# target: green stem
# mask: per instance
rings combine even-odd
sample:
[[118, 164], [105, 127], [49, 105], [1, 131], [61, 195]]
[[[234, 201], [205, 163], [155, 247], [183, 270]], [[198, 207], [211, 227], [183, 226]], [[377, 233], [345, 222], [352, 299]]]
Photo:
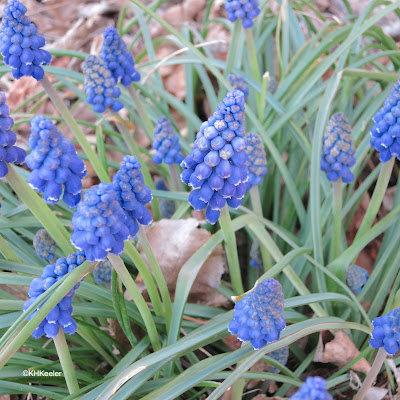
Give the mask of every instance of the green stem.
[[154, 275], [159, 289], [161, 294], [165, 309], [165, 316], [167, 328], [167, 331], [169, 331], [172, 315], [172, 307], [171, 300], [168, 287], [165, 280], [163, 273], [155, 256], [152, 249], [147, 237], [142, 226], [139, 224], [139, 230], [137, 236], [142, 247], [145, 253], [150, 265]]
[[54, 339], [54, 342], [57, 352], [67, 385], [70, 395], [80, 390], [74, 367], [65, 337], [63, 330], [62, 331], [61, 326], [57, 335]]
[[110, 180], [107, 172], [102, 165], [98, 157], [92, 149], [84, 134], [75, 120], [71, 113], [68, 109], [51, 83], [45, 75], [41, 81], [40, 81], [44, 89], [53, 103], [55, 107], [59, 112], [69, 127], [85, 153], [97, 174], [100, 180], [109, 184]]
[[266, 97], [267, 95], [270, 78], [269, 71], [265, 72], [262, 78], [261, 89], [260, 101], [257, 102], [258, 117], [260, 122], [263, 123], [264, 119], [264, 114], [266, 103]]
[[70, 236], [65, 228], [50, 209], [30, 187], [26, 181], [19, 175], [13, 165], [8, 165], [8, 172], [7, 179], [10, 185], [36, 218], [49, 233], [52, 238], [54, 239], [65, 255], [72, 254], [75, 250], [70, 242]]
[[226, 76], [231, 73], [237, 56], [237, 51], [239, 40], [239, 36], [241, 32], [241, 28], [242, 24], [240, 20], [238, 20], [234, 23], [234, 27], [231, 40], [230, 43], [228, 55], [227, 60], [225, 65], [224, 76]]
[[232, 285], [235, 292], [238, 295], [244, 292], [242, 281], [237, 248], [235, 233], [232, 227], [232, 223], [227, 204], [221, 209], [221, 214], [219, 220], [220, 225], [224, 235], [225, 248]]
[[174, 190], [178, 192], [182, 191], [182, 187], [180, 179], [177, 172], [175, 164], [169, 164], [168, 166], [168, 170], [172, 181], [173, 187]]
[[[258, 83], [260, 83], [261, 75], [258, 63], [257, 54], [252, 29], [245, 29], [245, 32], [247, 47], [248, 56], [250, 61], [251, 71], [253, 79]], [[265, 98], [263, 99], [260, 93], [256, 92], [256, 96], [257, 110], [263, 109], [265, 105]]]
[[340, 178], [339, 180], [333, 183], [333, 223], [332, 225], [333, 229], [332, 233], [331, 250], [331, 260], [333, 260], [339, 256], [341, 252], [341, 242], [342, 220], [342, 194], [343, 188], [342, 179]]
[[125, 266], [125, 265], [121, 258], [110, 253], [109, 252], [108, 258], [127, 290], [138, 309], [143, 319], [143, 321], [151, 343], [153, 347], [154, 351], [161, 350], [161, 343], [160, 343], [155, 323], [151, 313], [143, 297]]
[[21, 260], [18, 256], [12, 249], [8, 244], [6, 240], [0, 235], [0, 253], [4, 256], [6, 260], [11, 261], [17, 262], [21, 262]]

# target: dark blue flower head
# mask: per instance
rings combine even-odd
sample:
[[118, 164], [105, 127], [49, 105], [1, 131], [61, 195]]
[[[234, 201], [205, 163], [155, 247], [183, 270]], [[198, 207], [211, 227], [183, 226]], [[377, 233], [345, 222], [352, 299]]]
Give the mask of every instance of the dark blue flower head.
[[[267, 354], [267, 355], [277, 361], [283, 365], [286, 365], [289, 355], [289, 348], [290, 347], [286, 346]], [[281, 371], [277, 368], [270, 365], [269, 372], [275, 373], [279, 373]]]
[[55, 255], [56, 249], [56, 243], [54, 240], [45, 229], [40, 229], [42, 230], [37, 231], [34, 237], [33, 241], [33, 245], [37, 255], [41, 258], [50, 261], [57, 259]]
[[83, 69], [85, 77], [85, 90], [87, 102], [93, 105], [93, 109], [95, 112], [102, 113], [108, 108], [115, 112], [119, 111], [123, 108], [123, 104], [118, 100], [117, 100], [121, 93], [120, 89], [116, 85], [115, 79], [113, 78], [104, 61], [93, 55], [89, 55], [85, 60], [83, 64]]
[[356, 265], [352, 264], [348, 267], [348, 268], [346, 272], [346, 282], [351, 291], [356, 294], [360, 292], [367, 281], [369, 277], [367, 270]]
[[[172, 200], [165, 199], [161, 198], [158, 199], [159, 203], [161, 216], [164, 218], [171, 218], [174, 213], [175, 213], [176, 209], [175, 202]], [[169, 191], [169, 190], [165, 183], [163, 179], [162, 180], [161, 178], [156, 181], [155, 185], [155, 189], [158, 190], [165, 191]]]
[[308, 377], [301, 387], [300, 390], [290, 397], [290, 400], [333, 400], [333, 397], [329, 393], [326, 388], [326, 382], [323, 378], [316, 376], [318, 377]]
[[42, 115], [38, 115], [31, 120], [31, 134], [29, 138], [29, 147], [31, 152], [26, 158], [26, 164], [32, 171], [29, 178], [29, 186], [43, 194], [45, 202], [52, 204], [56, 204], [63, 193], [63, 201], [71, 208], [75, 208], [80, 200], [80, 195], [82, 187], [82, 179], [87, 174], [84, 162], [78, 157], [73, 144], [63, 137], [51, 120], [47, 119]]
[[181, 149], [179, 142], [179, 138], [174, 132], [173, 127], [171, 123], [166, 117], [162, 116], [159, 119], [155, 127], [154, 132], [154, 137], [152, 145], [156, 153], [154, 154], [152, 159], [154, 163], [159, 164], [163, 162], [166, 164], [172, 164], [176, 163], [179, 164], [182, 162], [183, 158], [182, 154], [180, 153]]
[[230, 84], [234, 90], [241, 90], [243, 93], [246, 100], [249, 94], [249, 90], [248, 85], [243, 76], [239, 74], [230, 74], [229, 73], [228, 78]]
[[152, 196], [150, 188], [144, 184], [144, 179], [141, 170], [141, 165], [135, 156], [128, 156], [123, 157], [123, 162], [119, 170], [114, 177], [112, 183], [113, 190], [116, 195], [116, 199], [122, 208], [126, 216], [126, 221], [125, 223], [128, 228], [130, 237], [133, 238], [137, 233], [139, 228], [138, 223], [148, 226], [152, 223], [152, 217], [150, 213], [144, 206], [152, 200]]
[[99, 262], [95, 267], [93, 271], [94, 279], [96, 283], [102, 284], [100, 283], [110, 284], [111, 280], [112, 271], [112, 267], [111, 264], [107, 258], [106, 260]]
[[259, 5], [258, 0], [226, 0], [225, 5], [225, 9], [227, 12], [227, 17], [231, 22], [235, 22], [238, 19], [242, 19], [242, 24], [244, 28], [250, 28], [254, 25], [253, 21], [260, 13]]
[[229, 324], [228, 329], [231, 334], [237, 334], [240, 341], [250, 341], [256, 351], [268, 343], [276, 341], [279, 339], [281, 331], [287, 326], [283, 316], [284, 304], [284, 300], [282, 288], [279, 282], [274, 279], [266, 279], [261, 282], [241, 300], [235, 304], [233, 320]]
[[16, 0], [9, 0], [8, 5], [4, 7], [3, 12], [2, 25], [0, 35], [0, 49], [5, 64], [11, 67], [14, 78], [18, 79], [24, 76], [31, 76], [39, 81], [44, 77], [44, 71], [41, 65], [48, 65], [52, 62], [50, 53], [43, 49], [45, 45], [45, 39], [41, 36], [37, 34], [37, 28], [26, 15], [27, 9], [22, 3]]
[[259, 268], [264, 268], [263, 263], [260, 246], [260, 242], [258, 240], [254, 240], [250, 251], [250, 264], [252, 267]]
[[[60, 258], [53, 264], [45, 267], [40, 278], [35, 278], [31, 281], [30, 288], [28, 292], [30, 299], [25, 302], [23, 306], [24, 311], [28, 309], [36, 300], [38, 297], [64, 276], [82, 264], [86, 260], [83, 252], [76, 252], [67, 257]], [[50, 338], [55, 338], [59, 331], [60, 325], [65, 333], [74, 334], [78, 328], [76, 322], [72, 317], [72, 299], [76, 291], [80, 285], [78, 282], [71, 290], [50, 312], [32, 333], [32, 336], [38, 339], [44, 335]], [[40, 308], [40, 305], [28, 319], [29, 320], [33, 317]]]
[[120, 36], [116, 28], [112, 27], [107, 27], [104, 32], [104, 39], [101, 51], [100, 57], [105, 63], [107, 67], [110, 71], [116, 82], [121, 78], [121, 82], [125, 87], [130, 86], [133, 81], [140, 81], [140, 74], [135, 69], [135, 62], [125, 43]]
[[382, 162], [388, 162], [394, 155], [400, 160], [400, 79], [394, 86], [389, 96], [385, 101], [383, 105], [373, 118], [374, 124], [371, 130], [371, 146], [379, 152], [379, 157]]
[[117, 200], [117, 195], [110, 185], [101, 182], [100, 184], [92, 187], [89, 191], [84, 194], [83, 199], [78, 205], [77, 210], [73, 215], [72, 220], [74, 231], [71, 237], [71, 243], [78, 249], [84, 251], [88, 260], [92, 262], [101, 261], [107, 256], [109, 252], [119, 255], [123, 252], [124, 246], [124, 241], [128, 238], [129, 234], [125, 214]]
[[375, 318], [372, 322], [374, 328], [371, 334], [371, 338], [369, 343], [372, 348], [379, 348], [383, 347], [386, 352], [391, 356], [395, 355], [399, 351], [400, 347], [400, 308], [392, 310], [387, 314], [380, 317]]
[[325, 172], [327, 177], [330, 181], [336, 181], [341, 178], [344, 183], [349, 183], [355, 178], [349, 168], [354, 165], [356, 161], [354, 156], [355, 150], [351, 133], [351, 128], [347, 119], [343, 113], [335, 113], [331, 118], [329, 122], [324, 136], [323, 151], [321, 162], [321, 170]]
[[189, 202], [195, 210], [202, 210], [207, 207], [206, 218], [209, 223], [215, 224], [220, 216], [220, 210], [227, 204], [234, 208], [238, 208], [246, 192], [247, 171], [246, 164], [246, 142], [244, 138], [245, 132], [244, 93], [238, 90], [228, 93], [212, 116], [202, 124], [194, 142], [193, 151], [183, 161], [181, 165], [184, 169], [181, 175], [182, 181], [194, 189], [189, 196]]
[[246, 136], [246, 141], [247, 145], [246, 150], [247, 156], [246, 165], [248, 173], [249, 178], [246, 184], [247, 190], [249, 190], [254, 186], [259, 185], [262, 181], [262, 179], [268, 170], [266, 166], [267, 163], [265, 150], [264, 149], [264, 145], [259, 135], [252, 133], [248, 133]]

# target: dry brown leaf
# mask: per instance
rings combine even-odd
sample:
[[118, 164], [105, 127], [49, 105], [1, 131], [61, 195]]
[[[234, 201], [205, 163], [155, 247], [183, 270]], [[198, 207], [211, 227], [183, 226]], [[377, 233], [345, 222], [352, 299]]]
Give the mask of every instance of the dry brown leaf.
[[242, 342], [237, 338], [237, 335], [231, 335], [224, 338], [223, 337], [223, 342], [232, 350], [238, 350], [241, 346]]

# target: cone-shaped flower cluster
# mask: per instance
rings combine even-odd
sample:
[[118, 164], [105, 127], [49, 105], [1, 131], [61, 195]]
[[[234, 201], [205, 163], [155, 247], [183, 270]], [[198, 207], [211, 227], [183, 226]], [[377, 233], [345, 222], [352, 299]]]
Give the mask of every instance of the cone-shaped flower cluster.
[[383, 105], [373, 118], [374, 124], [373, 128], [371, 130], [371, 146], [379, 152], [379, 157], [382, 162], [388, 162], [394, 155], [400, 160], [400, 83], [400, 79], [394, 86], [389, 96], [385, 101]]
[[117, 195], [111, 186], [102, 182], [98, 185], [92, 187], [89, 191], [84, 194], [83, 199], [78, 205], [77, 209], [72, 218], [72, 223], [74, 231], [71, 237], [71, 242], [76, 248], [85, 252], [87, 260], [92, 262], [97, 261], [102, 261], [110, 252], [118, 255], [122, 253], [124, 248], [124, 241], [129, 237], [129, 231], [126, 225], [126, 219], [125, 214], [117, 200]]
[[50, 261], [57, 259], [55, 255], [56, 249], [56, 243], [53, 239], [45, 229], [40, 229], [42, 230], [37, 231], [34, 237], [33, 241], [33, 245], [37, 255], [41, 258]]
[[104, 32], [104, 39], [101, 51], [100, 57], [105, 63], [117, 83], [120, 78], [122, 84], [127, 87], [134, 81], [140, 81], [140, 74], [136, 71], [134, 59], [128, 49], [127, 46], [118, 33], [117, 29], [113, 27], [107, 27]]
[[230, 84], [234, 90], [241, 90], [243, 93], [246, 100], [249, 94], [249, 90], [248, 85], [243, 76], [239, 74], [230, 74], [229, 73], [228, 78]]
[[246, 136], [246, 148], [247, 158], [246, 165], [249, 179], [246, 183], [247, 190], [249, 190], [254, 186], [259, 185], [262, 181], [262, 179], [268, 170], [266, 166], [267, 162], [266, 158], [266, 154], [264, 149], [264, 145], [260, 136], [254, 133], [248, 133]]
[[[28, 292], [30, 299], [24, 303], [23, 310], [27, 310], [36, 300], [39, 296], [47, 290], [54, 284], [85, 261], [85, 256], [83, 252], [76, 252], [65, 258], [60, 258], [53, 264], [45, 267], [40, 278], [36, 278], [31, 281], [30, 288]], [[50, 338], [54, 338], [59, 331], [60, 325], [65, 333], [72, 334], [76, 332], [77, 328], [76, 322], [72, 317], [72, 299], [76, 290], [80, 284], [79, 282], [50, 312], [32, 333], [32, 337], [39, 338], [45, 335]], [[40, 307], [27, 319], [30, 320]]]
[[347, 119], [343, 113], [336, 113], [331, 118], [329, 122], [324, 136], [323, 151], [321, 162], [321, 170], [325, 172], [327, 177], [330, 181], [336, 181], [341, 178], [344, 183], [349, 183], [355, 178], [349, 168], [354, 165], [356, 161], [354, 156], [355, 150], [351, 133], [351, 128]]
[[98, 263], [94, 269], [93, 272], [95, 282], [101, 284], [103, 283], [108, 284], [111, 282], [112, 268], [111, 264], [108, 259]]
[[[176, 209], [175, 202], [171, 200], [160, 198], [159, 199], [159, 204], [161, 216], [164, 218], [171, 218], [174, 213], [175, 213]], [[156, 181], [155, 185], [155, 189], [158, 190], [165, 191], [169, 191], [169, 190], [165, 183], [163, 179], [162, 180], [161, 178]]]
[[180, 153], [181, 149], [179, 142], [179, 138], [174, 132], [173, 127], [171, 123], [166, 117], [162, 116], [159, 119], [155, 127], [154, 132], [154, 137], [152, 145], [156, 153], [154, 154], [152, 159], [154, 163], [159, 164], [163, 162], [166, 164], [172, 164], [176, 163], [179, 164], [182, 162], [183, 158], [182, 154]]
[[121, 93], [120, 89], [116, 85], [115, 79], [113, 78], [104, 61], [93, 55], [89, 55], [85, 60], [83, 64], [83, 69], [85, 76], [85, 90], [87, 102], [93, 105], [93, 109], [95, 112], [102, 113], [108, 108], [115, 112], [116, 112], [123, 108], [123, 104], [118, 100], [117, 100]]
[[242, 24], [244, 28], [250, 28], [254, 25], [253, 21], [260, 13], [259, 5], [257, 0], [226, 0], [225, 5], [225, 9], [227, 12], [227, 17], [231, 22], [235, 22], [238, 19], [242, 19]]
[[215, 224], [220, 216], [220, 210], [227, 204], [234, 208], [238, 208], [246, 192], [247, 171], [246, 164], [246, 142], [244, 138], [245, 131], [244, 98], [243, 91], [233, 91], [228, 93], [212, 116], [202, 124], [192, 151], [183, 161], [181, 165], [184, 169], [181, 175], [182, 181], [194, 189], [189, 196], [189, 202], [195, 210], [202, 210], [207, 207], [206, 218], [209, 223]]
[[263, 263], [260, 246], [260, 242], [258, 240], [254, 240], [250, 251], [250, 265], [255, 268], [263, 268]]
[[369, 343], [372, 348], [379, 348], [383, 347], [386, 352], [391, 356], [396, 354], [400, 348], [400, 307], [380, 317], [375, 318], [372, 323], [374, 328], [371, 334], [371, 338]]
[[32, 171], [29, 178], [29, 183], [32, 188], [37, 190], [43, 194], [45, 202], [52, 204], [58, 203], [64, 189], [63, 200], [70, 208], [74, 208], [80, 200], [80, 195], [82, 187], [82, 178], [86, 176], [87, 172], [83, 161], [77, 155], [73, 144], [63, 137], [51, 120], [46, 119], [41, 114], [32, 119], [31, 124], [31, 134], [29, 138], [29, 147], [31, 152], [26, 158], [26, 164]]
[[308, 377], [301, 387], [300, 390], [290, 397], [290, 400], [333, 400], [333, 397], [329, 393], [326, 388], [326, 381], [322, 378], [317, 376], [315, 377]]
[[360, 292], [367, 281], [369, 277], [368, 271], [356, 265], [352, 264], [348, 267], [348, 268], [346, 272], [346, 282], [348, 286], [354, 294], [356, 294]]
[[125, 224], [129, 232], [129, 236], [133, 238], [138, 231], [139, 227], [138, 223], [147, 226], [152, 223], [152, 217], [150, 213], [144, 206], [152, 200], [152, 196], [150, 188], [144, 184], [144, 179], [141, 170], [141, 165], [135, 156], [125, 156], [119, 170], [114, 177], [112, 183], [113, 190], [116, 195], [116, 200], [122, 208], [126, 218]]
[[279, 339], [281, 331], [287, 326], [283, 316], [284, 302], [282, 288], [279, 282], [274, 279], [265, 279], [241, 300], [236, 303], [234, 310], [234, 317], [227, 328], [231, 334], [237, 334], [240, 341], [250, 341], [256, 351], [268, 343], [276, 341]]
[[[286, 346], [277, 350], [273, 351], [267, 355], [277, 361], [283, 365], [286, 365], [289, 355], [289, 348], [290, 347]], [[277, 368], [270, 365], [269, 372], [275, 373], [279, 373], [281, 371]]]
[[47, 65], [51, 63], [51, 57], [50, 53], [41, 48], [45, 46], [45, 40], [42, 36], [38, 35], [36, 26], [30, 21], [29, 17], [25, 15], [27, 11], [26, 7], [20, 2], [16, 0], [9, 0], [8, 5], [4, 7], [3, 12], [2, 25], [0, 35], [0, 49], [5, 64], [11, 67], [14, 78], [18, 79], [24, 76], [31, 76], [39, 81], [44, 77], [44, 71], [41, 65]]

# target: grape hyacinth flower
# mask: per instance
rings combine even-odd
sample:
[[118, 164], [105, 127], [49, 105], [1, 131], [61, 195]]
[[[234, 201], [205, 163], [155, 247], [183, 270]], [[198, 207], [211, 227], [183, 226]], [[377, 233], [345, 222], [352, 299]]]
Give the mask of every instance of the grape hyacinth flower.
[[300, 390], [290, 397], [290, 400], [333, 400], [333, 397], [329, 393], [326, 388], [326, 381], [322, 378], [317, 376], [315, 377], [308, 377], [301, 387]]
[[94, 279], [96, 283], [100, 284], [104, 283], [109, 285], [111, 281], [112, 269], [111, 263], [106, 258], [106, 260], [99, 262], [95, 267], [93, 271]]
[[279, 282], [274, 279], [266, 279], [261, 282], [241, 300], [235, 304], [233, 320], [229, 324], [228, 329], [231, 334], [237, 334], [240, 341], [250, 341], [256, 351], [267, 344], [278, 340], [281, 332], [287, 325], [283, 316], [284, 302], [282, 288]]
[[82, 185], [82, 180], [87, 174], [84, 162], [78, 156], [72, 143], [64, 138], [52, 121], [46, 118], [42, 115], [38, 115], [31, 120], [31, 134], [29, 138], [29, 147], [31, 152], [26, 158], [26, 164], [32, 171], [29, 177], [29, 186], [43, 194], [45, 203], [56, 204], [63, 193], [63, 201], [71, 208], [75, 208], [80, 200]]
[[[267, 355], [277, 361], [283, 365], [286, 365], [289, 355], [289, 348], [290, 347], [286, 346], [285, 347], [275, 350], [268, 354]], [[269, 367], [269, 372], [274, 373], [278, 373], [281, 371], [277, 368], [272, 366]]]
[[245, 97], [246, 100], [249, 94], [249, 90], [248, 85], [243, 76], [239, 74], [229, 74], [227, 78], [228, 78], [229, 82], [233, 89], [234, 90], [241, 90], [243, 93]]
[[356, 161], [354, 156], [355, 150], [351, 133], [351, 128], [347, 119], [343, 113], [336, 113], [330, 118], [324, 138], [322, 159], [321, 160], [321, 170], [325, 172], [329, 181], [336, 181], [341, 178], [344, 183], [349, 183], [355, 178], [349, 168], [354, 165]]
[[56, 248], [56, 243], [54, 240], [45, 229], [40, 229], [35, 235], [33, 241], [33, 245], [37, 255], [41, 258], [50, 261], [56, 260], [56, 254], [55, 256]]
[[9, 0], [7, 5], [3, 9], [2, 25], [0, 35], [0, 49], [5, 64], [11, 67], [13, 76], [16, 79], [26, 76], [30, 76], [39, 81], [44, 77], [44, 71], [41, 65], [49, 65], [51, 62], [51, 53], [41, 48], [45, 46], [45, 40], [42, 36], [37, 34], [37, 28], [26, 15], [27, 9], [22, 3], [17, 0]]
[[264, 145], [260, 136], [254, 133], [248, 133], [246, 136], [246, 148], [247, 158], [246, 165], [249, 179], [246, 183], [247, 190], [249, 190], [254, 186], [258, 186], [262, 182], [262, 178], [264, 177], [268, 170], [266, 166], [267, 163], [265, 150]]
[[[162, 217], [167, 219], [172, 217], [176, 210], [175, 202], [171, 200], [160, 198], [159, 197], [159, 202], [160, 212]], [[155, 183], [155, 189], [158, 190], [165, 191], [169, 191], [169, 190], [165, 183], [163, 179], [159, 178]]]
[[116, 81], [111, 74], [110, 70], [108, 70], [105, 62], [94, 55], [89, 55], [85, 60], [83, 64], [83, 71], [85, 75], [85, 90], [87, 102], [93, 105], [93, 109], [95, 112], [102, 113], [108, 108], [115, 112], [119, 111], [123, 108], [123, 104], [118, 99], [121, 93], [120, 89], [116, 85]]
[[157, 164], [161, 164], [163, 162], [168, 165], [175, 164], [173, 163], [179, 164], [182, 162], [183, 158], [182, 154], [180, 153], [181, 149], [179, 142], [179, 138], [174, 132], [173, 126], [169, 120], [165, 116], [159, 117], [159, 119], [155, 127], [154, 132], [154, 138], [152, 144], [153, 147], [156, 152], [152, 157], [152, 161]]
[[254, 240], [250, 251], [250, 265], [255, 268], [264, 268], [261, 252], [260, 246], [260, 242], [258, 240]]
[[136, 157], [127, 155], [123, 158], [123, 162], [119, 170], [113, 178], [112, 183], [113, 190], [116, 196], [116, 200], [124, 212], [126, 218], [125, 223], [129, 232], [129, 237], [134, 238], [139, 229], [139, 223], [146, 226], [152, 224], [152, 217], [150, 213], [144, 206], [152, 200], [152, 196], [150, 188], [144, 184], [144, 179], [141, 170], [141, 166]]
[[226, 0], [225, 5], [225, 9], [227, 12], [227, 17], [231, 22], [235, 22], [238, 19], [242, 19], [242, 24], [244, 28], [250, 28], [254, 25], [253, 21], [260, 13], [259, 5], [257, 0]]
[[194, 189], [189, 196], [189, 202], [195, 210], [202, 210], [207, 207], [206, 218], [210, 224], [215, 224], [219, 218], [221, 209], [227, 204], [234, 209], [239, 207], [246, 192], [246, 187], [245, 183], [248, 179], [246, 165], [246, 142], [244, 138], [245, 130], [244, 93], [238, 90], [229, 92], [211, 117], [202, 124], [195, 140], [193, 150], [183, 161], [181, 165], [184, 169], [181, 175], [182, 181]]
[[399, 351], [400, 347], [400, 308], [397, 308], [384, 315], [380, 317], [375, 318], [372, 322], [374, 328], [371, 334], [371, 338], [369, 343], [372, 348], [379, 348], [383, 347], [389, 356], [393, 356]]
[[78, 204], [77, 211], [73, 214], [72, 221], [74, 232], [71, 237], [71, 242], [76, 248], [85, 252], [87, 260], [92, 262], [101, 261], [107, 256], [109, 252], [118, 255], [122, 253], [124, 248], [124, 241], [129, 237], [129, 232], [127, 227], [125, 214], [117, 200], [117, 195], [110, 185], [101, 182], [101, 183], [93, 187], [83, 195], [83, 200]]
[[[25, 302], [22, 309], [25, 311], [35, 302], [38, 297], [64, 276], [79, 266], [85, 261], [85, 257], [84, 253], [80, 251], [59, 259], [53, 264], [45, 267], [40, 278], [35, 278], [31, 281], [30, 288], [28, 292], [30, 299]], [[74, 334], [78, 328], [76, 322], [72, 317], [72, 300], [76, 290], [81, 285], [78, 282], [71, 290], [50, 312], [32, 333], [32, 336], [37, 339], [43, 336], [50, 338], [55, 338], [59, 331], [60, 326], [65, 333]], [[39, 306], [35, 312], [27, 319], [30, 320], [41, 307]]]
[[348, 267], [348, 268], [346, 272], [346, 281], [347, 285], [351, 290], [354, 294], [358, 294], [360, 292], [367, 281], [369, 277], [368, 271], [356, 265], [352, 264]]
[[125, 43], [118, 33], [117, 29], [113, 27], [107, 27], [104, 32], [104, 40], [102, 45], [100, 57], [104, 62], [116, 82], [120, 79], [122, 84], [127, 87], [131, 85], [131, 83], [140, 80], [140, 74], [136, 71], [134, 60]]

